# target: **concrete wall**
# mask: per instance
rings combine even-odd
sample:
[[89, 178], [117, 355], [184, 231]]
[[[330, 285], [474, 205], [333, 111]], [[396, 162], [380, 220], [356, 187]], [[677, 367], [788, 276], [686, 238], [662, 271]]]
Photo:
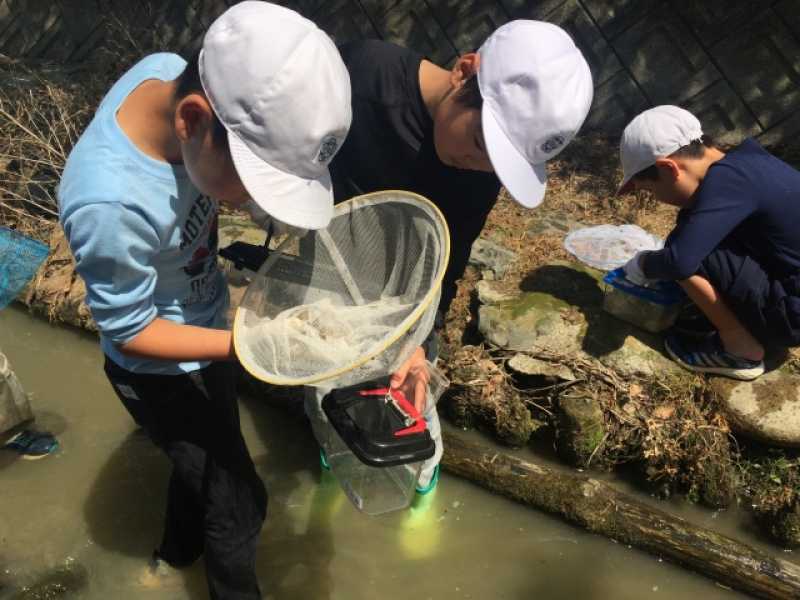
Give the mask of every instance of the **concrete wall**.
[[[726, 142], [753, 134], [766, 143], [789, 141], [800, 129], [800, 0], [562, 0], [283, 0], [284, 4], [315, 20], [339, 41], [365, 37], [381, 37], [419, 49], [441, 64], [448, 64], [459, 53], [472, 50], [496, 27], [512, 18], [534, 18], [555, 22], [569, 31], [585, 54], [595, 77], [596, 97], [587, 125], [615, 135], [636, 112], [659, 103], [678, 103], [697, 113], [709, 131]], [[0, 0], [0, 52], [9, 56], [72, 62], [89, 59], [98, 48], [110, 43], [109, 30], [126, 31], [134, 42], [155, 37], [164, 48], [186, 53], [199, 44], [206, 26], [234, 0], [177, 0], [160, 2], [141, 0]]]

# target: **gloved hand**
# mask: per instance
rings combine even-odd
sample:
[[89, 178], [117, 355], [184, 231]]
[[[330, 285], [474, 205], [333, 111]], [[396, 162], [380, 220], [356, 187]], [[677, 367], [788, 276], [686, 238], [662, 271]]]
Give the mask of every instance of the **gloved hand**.
[[642, 259], [646, 251], [639, 251], [623, 266], [623, 270], [627, 279], [636, 285], [645, 287], [656, 282], [656, 280], [648, 279], [645, 275], [642, 269]]
[[266, 231], [271, 231], [273, 236], [277, 236], [287, 234], [298, 238], [306, 235], [308, 230], [290, 225], [275, 218], [261, 208], [254, 200], [250, 199], [244, 204], [242, 208], [247, 211], [252, 221], [257, 225]]

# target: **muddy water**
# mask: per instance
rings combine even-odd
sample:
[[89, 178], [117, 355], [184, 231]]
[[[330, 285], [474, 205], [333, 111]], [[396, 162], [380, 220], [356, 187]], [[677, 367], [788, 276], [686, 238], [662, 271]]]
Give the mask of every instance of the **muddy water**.
[[[356, 512], [328, 476], [320, 477], [316, 447], [300, 415], [272, 409], [254, 401], [242, 401], [243, 429], [258, 469], [270, 492], [269, 516], [260, 543], [257, 569], [267, 599], [529, 599], [605, 599], [680, 598], [729, 599], [743, 597], [650, 556], [571, 527], [559, 521], [491, 494], [445, 473], [427, 511], [368, 518]], [[101, 374], [101, 354], [94, 338], [70, 330], [54, 328], [13, 308], [0, 312], [0, 344], [29, 392], [34, 394], [33, 404], [39, 427], [56, 432], [62, 445], [59, 453], [39, 461], [23, 461], [6, 451], [0, 452], [0, 600], [29, 598], [142, 599], [207, 599], [202, 563], [165, 580], [159, 588], [146, 587], [140, 579], [146, 559], [159, 538], [168, 468], [166, 461], [134, 427]]]

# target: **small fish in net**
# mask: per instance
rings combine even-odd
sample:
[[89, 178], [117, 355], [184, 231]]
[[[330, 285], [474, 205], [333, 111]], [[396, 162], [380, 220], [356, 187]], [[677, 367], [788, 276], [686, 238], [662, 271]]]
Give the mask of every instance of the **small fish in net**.
[[358, 306], [335, 305], [328, 297], [312, 303], [290, 308], [271, 319], [265, 318], [248, 333], [257, 338], [264, 357], [271, 356], [274, 369], [279, 372], [279, 365], [292, 365], [296, 368], [302, 365], [311, 372], [324, 371], [355, 360], [393, 332], [413, 308], [410, 304], [402, 303], [400, 297], [391, 297]]

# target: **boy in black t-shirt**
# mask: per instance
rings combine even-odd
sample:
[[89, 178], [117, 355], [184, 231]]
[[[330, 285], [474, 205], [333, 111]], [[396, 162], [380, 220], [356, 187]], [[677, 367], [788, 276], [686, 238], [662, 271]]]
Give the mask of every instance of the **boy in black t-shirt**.
[[[420, 193], [438, 206], [446, 218], [451, 233], [451, 257], [443, 283], [440, 311], [445, 314], [456, 292], [456, 280], [462, 276], [473, 244], [496, 200], [502, 182], [516, 201], [529, 208], [541, 203], [546, 185], [545, 161], [559, 153], [576, 134], [587, 114], [593, 97], [592, 77], [585, 59], [566, 32], [553, 24], [527, 20], [509, 21], [492, 34], [476, 53], [463, 54], [449, 70], [435, 65], [416, 52], [382, 41], [359, 41], [339, 48], [351, 78], [353, 119], [349, 135], [330, 167], [336, 201], [377, 190], [400, 189]], [[437, 454], [424, 465], [417, 490], [423, 494], [436, 484], [436, 470], [442, 450], [435, 410], [426, 416], [437, 443]], [[402, 379], [409, 370], [424, 368], [424, 351], [420, 349], [392, 379]], [[436, 354], [434, 341], [427, 350], [431, 359]]]
[[692, 114], [675, 106], [660, 106], [641, 113], [624, 130], [620, 150], [624, 176], [620, 192], [636, 189], [650, 190], [658, 201], [680, 207], [676, 225], [667, 239], [664, 250], [639, 253], [625, 267], [628, 278], [639, 284], [648, 280], [676, 280], [714, 328], [705, 335], [670, 334], [665, 341], [666, 350], [676, 362], [689, 370], [719, 374], [747, 381], [763, 374], [765, 345], [800, 346], [800, 228], [800, 173], [764, 150], [756, 141], [748, 139], [727, 154], [715, 147]]

